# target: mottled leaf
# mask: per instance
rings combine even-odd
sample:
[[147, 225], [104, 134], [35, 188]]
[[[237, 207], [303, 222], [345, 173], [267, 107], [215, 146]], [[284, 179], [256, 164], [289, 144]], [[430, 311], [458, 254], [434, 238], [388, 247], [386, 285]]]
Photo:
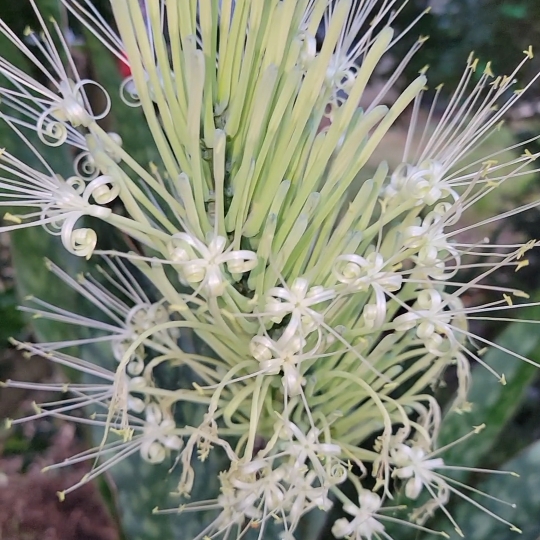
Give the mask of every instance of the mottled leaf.
[[[527, 448], [513, 459], [503, 465], [502, 470], [513, 471], [520, 475], [520, 479], [507, 476], [494, 475], [478, 486], [480, 490], [502, 500], [515, 504], [516, 508], [481, 497], [474, 497], [490, 511], [513, 524], [523, 531], [521, 535], [511, 532], [509, 526], [480, 511], [471, 505], [463, 503], [455, 510], [454, 515], [466, 538], [477, 540], [509, 540], [515, 537], [521, 540], [538, 540], [540, 533], [540, 442], [536, 442]], [[458, 538], [457, 534], [449, 528], [445, 531], [453, 538]]]
[[0, 347], [6, 346], [9, 338], [18, 334], [24, 326], [24, 322], [20, 313], [17, 309], [17, 299], [14, 289], [8, 289], [0, 294]]
[[[495, 441], [510, 419], [514, 416], [520, 405], [533, 378], [538, 375], [538, 368], [514, 357], [503, 350], [493, 347], [483, 356], [483, 361], [498, 373], [504, 375], [506, 382], [505, 386], [492, 374], [480, 365], [475, 366], [472, 377], [472, 383], [468, 399], [472, 404], [472, 410], [467, 413], [459, 414], [455, 412], [449, 412], [444, 419], [439, 439], [439, 446], [443, 446], [471, 432], [474, 426], [486, 424], [485, 430], [462, 444], [458, 444], [444, 453], [444, 459], [448, 463], [474, 467], [488, 459]], [[496, 342], [502, 349], [509, 350], [535, 361], [540, 360], [540, 333], [536, 331], [533, 324], [516, 322], [509, 325]], [[540, 310], [536, 308], [522, 312], [522, 317], [535, 320], [540, 319]]]

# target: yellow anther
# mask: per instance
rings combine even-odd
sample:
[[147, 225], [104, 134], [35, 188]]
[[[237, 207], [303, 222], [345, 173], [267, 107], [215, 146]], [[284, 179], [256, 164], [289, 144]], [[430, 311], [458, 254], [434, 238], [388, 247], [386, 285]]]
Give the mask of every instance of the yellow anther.
[[486, 424], [484, 423], [477, 426], [473, 426], [473, 430], [475, 434], [477, 434], [481, 432], [486, 426]]
[[19, 217], [15, 216], [10, 213], [5, 213], [3, 217], [4, 220], [7, 221], [17, 224], [21, 224], [23, 222], [22, 221]]

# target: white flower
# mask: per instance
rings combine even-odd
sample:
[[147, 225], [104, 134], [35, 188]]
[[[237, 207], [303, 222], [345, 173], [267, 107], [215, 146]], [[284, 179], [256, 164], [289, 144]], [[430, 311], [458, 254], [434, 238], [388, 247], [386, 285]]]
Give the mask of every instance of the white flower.
[[[445, 509], [451, 491], [477, 505], [454, 486], [464, 487], [438, 472], [449, 467], [427, 448], [434, 444], [442, 416], [440, 406], [426, 388], [438, 384], [446, 367], [457, 362], [460, 400], [465, 400], [470, 358], [483, 362], [466, 341], [488, 341], [469, 332], [466, 317], [503, 309], [498, 302], [465, 308], [458, 296], [476, 287], [521, 296], [522, 292], [482, 283], [495, 268], [516, 263], [534, 243], [483, 250], [485, 273], [467, 284], [451, 279], [478, 245], [460, 243], [459, 235], [475, 226], [455, 227], [462, 213], [506, 179], [516, 177], [536, 156], [527, 152], [503, 163], [463, 161], [493, 129], [520, 92], [509, 93], [517, 74], [493, 80], [489, 67], [467, 93], [477, 63], [472, 59], [437, 127], [427, 126], [422, 137], [413, 136], [427, 78], [421, 74], [387, 106], [380, 104], [424, 39], [418, 39], [371, 102], [359, 110], [358, 103], [385, 53], [401, 38], [388, 26], [399, 12], [395, 0], [345, 0], [189, 2], [184, 14], [179, 2], [111, 0], [115, 33], [90, 0], [61, 1], [132, 73], [120, 90], [132, 93], [159, 156], [154, 164], [139, 163], [116, 133], [107, 133], [96, 121], [109, 112], [109, 95], [100, 115], [90, 109], [84, 81], [77, 74], [61, 31], [54, 21], [52, 34], [38, 14], [42, 36], [28, 34], [29, 47], [1, 22], [0, 31], [28, 57], [47, 82], [39, 82], [2, 59], [0, 73], [8, 79], [1, 116], [40, 163], [30, 166], [3, 152], [0, 156], [0, 206], [11, 208], [3, 232], [39, 224], [60, 237], [67, 250], [89, 258], [95, 253], [96, 231], [76, 225], [83, 217], [100, 218], [134, 241], [129, 251], [110, 250], [116, 261], [131, 260], [139, 272], [127, 273], [125, 264], [105, 258], [113, 273], [73, 279], [52, 265], [53, 271], [105, 316], [94, 319], [36, 299], [27, 311], [88, 332], [81, 337], [24, 348], [99, 379], [97, 384], [71, 385], [65, 401], [38, 406], [38, 415], [70, 416], [72, 411], [91, 405], [92, 417], [76, 419], [104, 429], [101, 445], [72, 458], [71, 462], [95, 460], [89, 479], [136, 452], [148, 463], [159, 463], [178, 452], [179, 496], [195, 496], [195, 459], [207, 460], [218, 446], [231, 463], [220, 475], [221, 493], [209, 500], [181, 505], [180, 510], [218, 513], [196, 538], [241, 537], [254, 527], [262, 540], [270, 519], [281, 522], [284, 538], [292, 539], [300, 518], [317, 506], [327, 511], [332, 496], [352, 518], [335, 521], [333, 535], [354, 540], [386, 538], [382, 496], [392, 498], [391, 474], [403, 480], [409, 498], [432, 497], [411, 519], [421, 521], [435, 508]], [[408, 107], [412, 109], [411, 128], [400, 165], [392, 173], [384, 160], [367, 179], [366, 167], [384, 137]], [[57, 175], [31, 142], [36, 133], [44, 143], [73, 153], [75, 175], [66, 179]], [[118, 361], [115, 374], [61, 352], [65, 347], [101, 343], [104, 357]], [[172, 412], [188, 406], [194, 425], [177, 426]], [[347, 479], [358, 491], [359, 504], [352, 504], [341, 487]], [[366, 473], [376, 478], [373, 493], [361, 487]], [[485, 225], [538, 204], [534, 203], [484, 221]], [[319, 29], [326, 31], [319, 51], [315, 37]], [[181, 368], [182, 380], [167, 375]], [[40, 388], [58, 391], [57, 382]], [[404, 443], [413, 435], [425, 442]]]
[[118, 134], [113, 132], [106, 134], [108, 136], [97, 136], [90, 131], [84, 138], [84, 146], [81, 146], [84, 151], [79, 154], [74, 162], [74, 167], [77, 172], [87, 180], [91, 180], [100, 174], [100, 172], [116, 178], [122, 172], [114, 165], [121, 161], [121, 157], [118, 150], [122, 145], [122, 139]]
[[288, 496], [289, 500], [293, 502], [288, 509], [287, 516], [293, 530], [297, 525], [301, 517], [315, 508], [325, 511], [329, 511], [333, 504], [329, 497], [330, 490], [325, 486], [317, 485], [320, 481], [318, 474], [314, 471], [308, 469], [300, 470], [295, 467], [285, 474], [291, 484]]
[[432, 206], [442, 199], [450, 197], [456, 202], [459, 198], [457, 192], [451, 186], [449, 182], [445, 177], [446, 172], [441, 164], [432, 160], [426, 160], [415, 166], [404, 163], [397, 167], [391, 177], [390, 183], [386, 189], [386, 195], [390, 197], [399, 195], [402, 200], [412, 200], [416, 206], [423, 205]]
[[342, 538], [346, 537], [355, 540], [370, 540], [380, 534], [384, 533], [384, 527], [375, 517], [382, 505], [382, 501], [378, 495], [366, 489], [360, 491], [358, 498], [359, 502], [358, 506], [350, 503], [344, 505], [344, 510], [354, 518], [350, 522], [345, 518], [337, 519], [332, 528], [332, 534], [337, 538]]
[[408, 479], [405, 485], [405, 493], [408, 498], [413, 499], [417, 499], [421, 492], [424, 486], [428, 486], [437, 481], [438, 477], [434, 476], [432, 471], [445, 465], [442, 458], [426, 458], [427, 454], [424, 449], [417, 446], [408, 446], [404, 444], [400, 444], [391, 451], [391, 455], [396, 467], [392, 475], [402, 479]]
[[371, 329], [378, 329], [385, 321], [387, 313], [387, 304], [385, 294], [398, 291], [402, 287], [403, 277], [396, 272], [383, 270], [386, 264], [382, 255], [375, 251], [364, 257], [354, 254], [342, 255], [337, 258], [333, 269], [333, 273], [337, 280], [347, 286], [343, 292], [347, 293], [359, 291], [363, 292], [372, 289], [375, 295], [375, 303], [365, 304], [363, 314], [365, 326]]
[[269, 316], [271, 321], [275, 323], [280, 323], [284, 317], [290, 315], [290, 320], [281, 337], [282, 342], [286, 342], [296, 336], [303, 338], [320, 327], [325, 316], [313, 307], [330, 301], [336, 297], [336, 291], [319, 286], [310, 286], [309, 281], [303, 278], [296, 278], [290, 287], [273, 287], [268, 290], [266, 303], [263, 309], [264, 315]]
[[445, 229], [448, 225], [449, 218], [445, 218], [444, 214], [450, 211], [451, 205], [444, 203], [439, 205], [422, 220], [421, 225], [416, 225], [408, 227], [404, 232], [405, 242], [405, 247], [419, 250], [412, 258], [421, 269], [425, 269], [427, 275], [437, 279], [449, 279], [455, 272], [445, 272], [445, 261], [449, 256], [455, 259], [458, 267], [460, 258], [458, 250], [453, 246], [449, 240], [449, 235]]
[[[32, 5], [43, 30], [39, 37], [30, 29], [26, 29], [26, 39], [45, 55], [46, 62], [42, 63], [29, 47], [12, 32], [3, 21], [0, 21], [0, 31], [40, 70], [48, 86], [42, 84], [19, 68], [0, 57], [0, 73], [12, 83], [15, 89], [6, 87], [0, 88], [0, 96], [6, 96], [21, 103], [25, 102], [28, 108], [38, 117], [35, 129], [41, 140], [46, 144], [51, 143], [56, 146], [67, 140], [68, 128], [64, 127], [64, 123], [68, 123], [75, 128], [82, 126], [87, 127], [98, 120], [102, 119], [110, 112], [110, 99], [102, 86], [90, 79], [80, 79], [61, 31], [56, 22], [52, 21], [55, 37], [60, 41], [61, 51], [57, 50], [53, 35], [49, 32], [33, 0]], [[104, 94], [106, 102], [104, 109], [101, 113], [95, 115], [91, 109], [85, 88], [90, 85], [99, 88]], [[73, 79], [69, 77], [61, 57], [67, 55]]]
[[19, 215], [6, 214], [3, 218], [14, 224], [0, 227], [0, 231], [8, 231], [30, 226], [41, 225], [51, 234], [60, 236], [64, 247], [73, 254], [90, 258], [97, 242], [96, 232], [89, 228], [75, 228], [78, 221], [85, 215], [107, 220], [113, 212], [106, 205], [117, 197], [119, 189], [113, 178], [106, 176], [97, 177], [87, 185], [82, 178], [74, 176], [65, 180], [49, 169], [49, 174], [42, 173], [28, 166], [3, 150], [0, 154], [0, 169], [7, 175], [0, 178], [0, 206], [35, 208], [35, 212], [26, 212]]
[[173, 237], [170, 249], [170, 260], [179, 265], [183, 277], [190, 284], [194, 285], [201, 283], [204, 291], [210, 296], [221, 296], [225, 292], [228, 282], [223, 273], [223, 266], [226, 265], [228, 271], [232, 274], [242, 274], [253, 269], [257, 263], [257, 256], [254, 252], [247, 250], [233, 250], [226, 248], [227, 242], [226, 238], [219, 236], [210, 237], [207, 245], [187, 233], [177, 233]]
[[459, 303], [450, 295], [444, 294], [433, 288], [421, 290], [417, 296], [417, 301], [407, 313], [397, 316], [393, 322], [397, 331], [405, 331], [415, 328], [418, 339], [422, 340], [428, 352], [436, 356], [455, 355], [462, 346], [463, 334], [467, 335], [466, 324], [460, 311]]
[[300, 337], [296, 336], [288, 340], [281, 337], [278, 341], [274, 341], [265, 336], [254, 336], [250, 342], [250, 351], [253, 356], [260, 364], [262, 373], [273, 375], [283, 372], [282, 382], [283, 386], [286, 390], [288, 396], [296, 396], [300, 394], [305, 383], [305, 379], [302, 373], [301, 362], [312, 360], [316, 357], [318, 347], [308, 351], [302, 351], [307, 342]]
[[[304, 434], [300, 428], [292, 422], [286, 421], [283, 426], [283, 430], [291, 437], [291, 441], [286, 445], [286, 452], [294, 458], [294, 467], [299, 469], [306, 465], [307, 459], [314, 468], [318, 474], [322, 469], [322, 464], [321, 462], [334, 456], [338, 456], [341, 452], [341, 447], [337, 444], [320, 442], [319, 439], [321, 432], [316, 428], [311, 428], [307, 434]], [[323, 485], [326, 484], [324, 477], [320, 479]]]
[[151, 463], [162, 463], [170, 450], [180, 451], [183, 445], [182, 439], [174, 433], [176, 425], [170, 413], [163, 411], [157, 403], [152, 403], [146, 406], [145, 412], [146, 422], [144, 425], [142, 436], [143, 441], [141, 445], [141, 455], [143, 459]]
[[[40, 127], [37, 133], [41, 141], [48, 146], [56, 147], [67, 144], [75, 149], [85, 151], [86, 149], [85, 137], [79, 130], [66, 122], [60, 122], [49, 115], [42, 118], [42, 109], [39, 108], [39, 102], [28, 102], [10, 93], [2, 96], [0, 117], [6, 121], [14, 130], [18, 130], [18, 126], [35, 131], [39, 121]], [[15, 116], [13, 112], [17, 113]]]
[[365, 257], [353, 254], [342, 255], [337, 258], [333, 270], [334, 275], [339, 282], [349, 285], [352, 290], [366, 291], [371, 286], [378, 285], [384, 289], [393, 292], [399, 290], [402, 284], [402, 279], [401, 275], [391, 271], [383, 271], [384, 268], [387, 264], [382, 255], [374, 251]]
[[[28, 383], [10, 380], [6, 382], [7, 387], [32, 389], [57, 393], [69, 393], [71, 397], [65, 399], [63, 406], [59, 407], [56, 401], [36, 405], [36, 414], [11, 421], [10, 425], [26, 422], [46, 416], [52, 416], [100, 426], [106, 426], [101, 417], [113, 401], [117, 403], [121, 402], [130, 413], [140, 414], [146, 409], [146, 403], [144, 397], [148, 391], [152, 394], [152, 385], [142, 377], [133, 377], [125, 376], [119, 391], [115, 393], [113, 385], [115, 378], [115, 373], [107, 369], [58, 351], [50, 352], [46, 346], [12, 341], [17, 348], [28, 354], [40, 356], [49, 360], [61, 366], [92, 377], [96, 382], [88, 383]], [[90, 420], [78, 415], [71, 416], [72, 412], [85, 408], [94, 415]], [[136, 423], [138, 420], [130, 414], [129, 418]], [[110, 427], [114, 427], [116, 423], [112, 422]]]
[[[59, 342], [46, 343], [41, 345], [45, 350], [54, 350], [91, 343], [110, 343], [112, 355], [117, 362], [121, 362], [130, 346], [139, 339], [143, 333], [170, 321], [170, 316], [162, 302], [152, 303], [145, 292], [138, 284], [134, 276], [123, 262], [119, 261], [114, 262], [106, 257], [102, 257], [107, 269], [99, 268], [101, 275], [111, 286], [110, 291], [91, 275], [79, 275], [76, 280], [63, 271], [51, 261], [47, 261], [47, 266], [50, 271], [83, 298], [90, 302], [106, 317], [106, 321], [84, 316], [34, 298], [27, 299], [35, 306], [22, 308], [22, 310], [37, 316], [94, 330], [95, 334], [91, 338], [76, 339]], [[127, 370], [132, 376], [140, 375], [144, 368], [147, 349], [161, 353], [172, 353], [178, 349], [177, 345], [178, 331], [173, 328], [165, 331], [156, 330], [146, 339], [142, 340], [128, 361]]]

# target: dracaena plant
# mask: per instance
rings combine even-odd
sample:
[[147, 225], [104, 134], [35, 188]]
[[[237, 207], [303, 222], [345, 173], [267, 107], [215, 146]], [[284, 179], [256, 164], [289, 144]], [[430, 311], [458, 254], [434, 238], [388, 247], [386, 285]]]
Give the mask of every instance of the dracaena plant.
[[[390, 538], [385, 528], [390, 521], [429, 532], [428, 516], [443, 511], [459, 533], [459, 525], [445, 507], [452, 494], [484, 507], [467, 495], [467, 486], [453, 480], [437, 438], [442, 409], [432, 393], [450, 365], [457, 371], [458, 387], [454, 410], [466, 409], [471, 361], [480, 362], [504, 383], [504, 377], [482, 361], [481, 350], [490, 342], [468, 330], [468, 318], [491, 318], [523, 305], [524, 292], [490, 285], [490, 274], [504, 266], [521, 267], [534, 242], [498, 246], [472, 236], [497, 221], [536, 205], [536, 201], [474, 224], [470, 208], [498, 187], [531, 171], [536, 156], [525, 149], [470, 159], [533, 80], [518, 86], [519, 69], [533, 56], [530, 49], [514, 72], [498, 77], [471, 55], [459, 84], [439, 114], [440, 88], [435, 91], [427, 121], [422, 126], [423, 95], [430, 92], [425, 72], [385, 105], [411, 55], [417, 54], [425, 38], [418, 39], [381, 90], [361, 109], [358, 105], [380, 61], [401, 37], [391, 29], [401, 3], [396, 0], [154, 0], [109, 0], [116, 26], [112, 28], [89, 0], [62, 0], [64, 9], [81, 22], [131, 73], [118, 90], [126, 106], [140, 107], [160, 160], [152, 164], [138, 162], [100, 121], [111, 113], [111, 98], [101, 83], [80, 77], [60, 25], [36, 14], [42, 27], [20, 37], [0, 22], [1, 31], [34, 65], [37, 79], [3, 59], [2, 117], [34, 154], [31, 162], [21, 161], [4, 149], [0, 156], [0, 204], [9, 208], [2, 231], [38, 226], [59, 237], [67, 252], [89, 259], [101, 258], [100, 277], [73, 277], [51, 262], [47, 267], [102, 313], [93, 319], [36, 299], [25, 309], [33, 314], [71, 324], [74, 336], [64, 342], [18, 343], [18, 347], [94, 377], [92, 382], [43, 385], [40, 389], [64, 393], [65, 402], [40, 405], [32, 419], [46, 414], [65, 418], [85, 407], [93, 413], [72, 418], [103, 428], [99, 445], [61, 465], [92, 459], [92, 472], [60, 494], [60, 498], [136, 452], [151, 465], [173, 458], [180, 499], [156, 512], [206, 511], [210, 516], [196, 538], [235, 538], [252, 531], [263, 539], [271, 521], [280, 523], [283, 539], [293, 539], [300, 519], [313, 510], [341, 504], [345, 513], [330, 527], [335, 538]], [[392, 170], [384, 160], [373, 167], [373, 153], [404, 112], [410, 127], [400, 165]], [[189, 496], [207, 472], [193, 464], [217, 451], [225, 452], [228, 466], [219, 473], [220, 490], [202, 501]], [[32, 144], [30, 131], [48, 146], [68, 146], [74, 159], [72, 176], [60, 176]], [[122, 232], [138, 250], [101, 250], [97, 231], [85, 222], [96, 217]], [[116, 369], [68, 355], [66, 347], [105, 343]], [[155, 375], [182, 365], [190, 382], [174, 388]], [[462, 296], [488, 289], [501, 295], [486, 305], [463, 304]], [[393, 517], [392, 501], [401, 491], [410, 512], [404, 519]], [[189, 403], [203, 413], [179, 422], [174, 413]], [[87, 92], [91, 85], [104, 95], [102, 111], [93, 109]], [[470, 282], [459, 282], [459, 270], [473, 265], [480, 270]], [[186, 336], [195, 336], [195, 348], [185, 346]], [[29, 387], [25, 382], [7, 381], [9, 386]], [[76, 337], [82, 329], [93, 337]], [[474, 444], [468, 436], [458, 444]]]

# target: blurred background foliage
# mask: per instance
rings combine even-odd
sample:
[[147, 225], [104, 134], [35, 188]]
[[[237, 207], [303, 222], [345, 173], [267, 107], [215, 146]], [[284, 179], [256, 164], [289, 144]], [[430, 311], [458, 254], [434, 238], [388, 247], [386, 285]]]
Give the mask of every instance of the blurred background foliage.
[[[111, 476], [69, 503], [47, 505], [44, 497], [54, 498], [55, 484], [74, 482], [70, 471], [49, 480], [33, 466], [62, 458], [91, 444], [92, 434], [81, 429], [71, 433], [59, 421], [45, 420], [30, 428], [0, 431], [0, 539], [5, 540], [42, 540], [44, 527], [51, 531], [50, 540], [151, 540], [159, 538], [190, 539], [187, 531], [198, 524], [150, 515], [159, 493], [163, 495], [163, 475], [135, 458], [113, 472]], [[518, 472], [522, 478], [478, 473], [454, 475], [457, 480], [516, 504], [517, 510], [471, 492], [464, 492], [492, 511], [512, 521], [523, 530], [523, 540], [537, 540], [540, 535], [540, 385], [537, 368], [511, 358], [504, 350], [509, 349], [540, 363], [540, 334], [531, 323], [516, 322], [508, 324], [477, 324], [473, 331], [499, 344], [483, 358], [498, 371], [505, 373], [507, 383], [504, 387], [484, 369], [474, 369], [471, 400], [474, 404], [470, 414], [449, 414], [443, 422], [441, 446], [471, 431], [472, 426], [485, 422], [488, 427], [466, 443], [453, 447], [444, 457], [453, 464]], [[416, 0], [408, 0], [396, 22], [402, 31], [431, 7], [397, 45], [377, 75], [382, 81], [419, 35], [431, 37], [409, 65], [398, 85], [405, 86], [427, 63], [432, 87], [444, 81], [449, 92], [460, 78], [469, 52], [474, 50], [483, 65], [491, 60], [495, 72], [511, 73], [529, 46], [540, 46], [540, 4], [539, 0]], [[71, 377], [36, 359], [24, 359], [9, 345], [8, 338], [59, 340], [69, 337], [70, 327], [39, 320], [26, 321], [16, 307], [30, 293], [69, 309], [81, 303], [74, 294], [53, 282], [43, 266], [44, 255], [54, 259], [73, 273], [87, 270], [85, 262], [67, 255], [55, 240], [40, 230], [29, 229], [0, 239], [0, 381], [9, 378], [37, 381]], [[85, 76], [98, 79], [113, 97], [113, 113], [104, 128], [120, 132], [127, 150], [142, 163], [159, 162], [139, 110], [122, 107], [117, 90], [121, 78], [116, 60], [91, 36], [66, 17], [57, 0], [35, 0], [44, 14], [71, 26], [78, 38], [73, 53]], [[540, 89], [538, 84], [529, 91], [508, 124], [490, 139], [486, 154], [539, 133]], [[516, 534], [456, 496], [451, 509], [466, 536], [478, 540], [506, 540]], [[538, 175], [531, 173], [476, 209], [478, 219], [538, 197]], [[540, 214], [535, 210], [508, 220], [489, 233], [498, 238], [533, 238], [540, 228]], [[19, 35], [37, 22], [29, 0], [0, 2], [0, 17]], [[27, 415], [36, 396], [28, 393], [18, 394], [3, 389], [0, 398], [0, 417]], [[395, 150], [402, 143], [407, 129], [398, 125], [374, 155], [374, 161], [385, 159], [397, 165], [401, 155]], [[529, 267], [519, 273], [519, 286], [539, 297], [540, 256], [532, 251]], [[0, 121], [0, 144], [22, 159], [31, 160], [30, 154], [5, 123]], [[298, 540], [330, 539], [329, 529], [321, 527], [322, 515], [307, 521]], [[69, 164], [72, 157], [57, 149], [40, 148], [56, 169], [70, 176]], [[19, 52], [0, 35], [0, 53], [23, 69], [32, 70]], [[396, 540], [426, 539], [424, 532], [387, 528]], [[441, 512], [429, 525], [457, 536]], [[450, 400], [455, 383], [452, 372], [447, 375], [446, 387], [439, 390], [441, 400]], [[535, 57], [523, 74], [525, 81], [540, 69], [539, 59]], [[540, 309], [532, 308], [521, 314], [523, 319], [540, 320]], [[517, 282], [512, 270], [497, 277], [507, 286]], [[106, 232], [99, 237], [111, 244], [125, 241]], [[93, 0], [109, 19], [108, 0]], [[482, 304], [490, 299], [480, 295], [466, 301]], [[94, 361], [108, 362], [94, 349]], [[146, 497], [137, 496], [137, 489], [144, 484]]]

